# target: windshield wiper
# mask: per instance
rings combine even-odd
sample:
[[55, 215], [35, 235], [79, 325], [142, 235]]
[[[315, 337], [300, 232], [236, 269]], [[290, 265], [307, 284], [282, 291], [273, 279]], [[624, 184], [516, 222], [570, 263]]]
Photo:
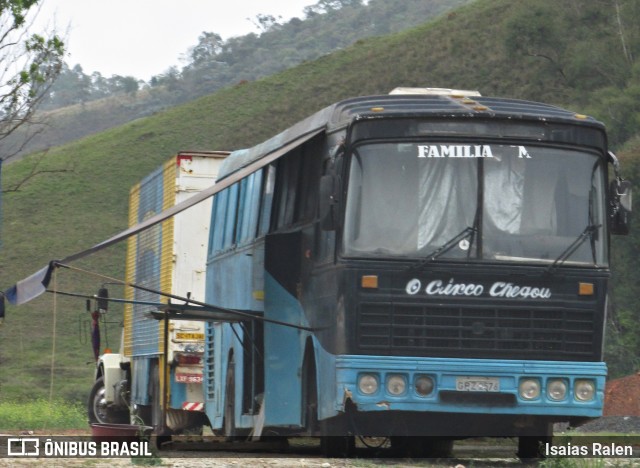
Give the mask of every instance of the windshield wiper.
[[[595, 245], [593, 245], [594, 233], [603, 225], [599, 224], [597, 225], [589, 224], [579, 236], [563, 251], [549, 267], [547, 270], [548, 273], [552, 273], [570, 257], [585, 241], [589, 237], [592, 241], [592, 254], [594, 254]], [[594, 265], [596, 262], [594, 257], [594, 259]]]
[[[433, 261], [450, 250], [461, 241], [472, 235], [477, 234], [478, 229], [475, 227], [466, 227], [464, 230], [429, 254], [422, 260], [418, 263], [408, 268], [409, 271], [420, 271], [424, 266]], [[468, 248], [471, 249], [471, 242]]]

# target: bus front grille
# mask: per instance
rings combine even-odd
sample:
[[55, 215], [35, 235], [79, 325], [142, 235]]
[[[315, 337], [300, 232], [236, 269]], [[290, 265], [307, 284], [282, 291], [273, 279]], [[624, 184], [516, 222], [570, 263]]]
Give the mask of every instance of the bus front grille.
[[447, 357], [457, 357], [562, 360], [595, 360], [599, 350], [594, 349], [595, 331], [593, 310], [565, 308], [555, 310], [530, 308], [493, 308], [433, 307], [425, 305], [378, 303], [364, 303], [359, 306], [357, 329], [358, 348], [360, 352], [373, 354]]

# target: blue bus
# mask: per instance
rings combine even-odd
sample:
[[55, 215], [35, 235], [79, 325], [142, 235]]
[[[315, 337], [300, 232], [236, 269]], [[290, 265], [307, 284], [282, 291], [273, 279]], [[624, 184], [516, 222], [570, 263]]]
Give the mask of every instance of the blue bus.
[[601, 415], [607, 368], [603, 356], [609, 272], [610, 235], [627, 233], [631, 207], [630, 183], [621, 179], [616, 158], [608, 149], [605, 127], [593, 118], [549, 105], [519, 100], [485, 97], [476, 92], [434, 89], [401, 89], [386, 95], [352, 98], [333, 104], [259, 145], [232, 153], [222, 165], [217, 182], [227, 187], [215, 195], [212, 210], [206, 277], [206, 303], [242, 314], [235, 319], [208, 322], [205, 333], [204, 395], [206, 415], [213, 429], [229, 438], [303, 435], [320, 436], [326, 455], [349, 455], [356, 436], [388, 437], [392, 446], [419, 456], [450, 450], [453, 440], [472, 436], [519, 437], [518, 456], [534, 457], [557, 421], [576, 425]]

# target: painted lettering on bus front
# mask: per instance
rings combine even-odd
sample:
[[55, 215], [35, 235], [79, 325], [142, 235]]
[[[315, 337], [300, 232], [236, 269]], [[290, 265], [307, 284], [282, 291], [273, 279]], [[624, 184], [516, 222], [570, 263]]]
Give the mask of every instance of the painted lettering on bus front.
[[424, 290], [425, 294], [431, 296], [455, 296], [478, 297], [483, 296], [487, 290], [487, 296], [502, 298], [543, 299], [550, 299], [553, 295], [549, 288], [520, 285], [509, 282], [495, 282], [488, 288], [481, 284], [457, 282], [452, 278], [448, 282], [438, 279], [430, 281], [423, 290], [421, 281], [417, 279], [413, 279], [408, 282], [405, 289], [408, 295], [415, 295]]
[[[493, 152], [491, 146], [487, 145], [418, 145], [418, 158], [494, 158]], [[530, 154], [524, 146], [511, 146], [518, 149], [518, 158], [523, 159], [531, 159]]]

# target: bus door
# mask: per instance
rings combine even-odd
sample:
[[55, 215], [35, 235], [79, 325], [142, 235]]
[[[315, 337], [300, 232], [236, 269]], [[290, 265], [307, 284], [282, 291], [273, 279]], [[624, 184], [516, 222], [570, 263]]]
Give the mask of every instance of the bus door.
[[[270, 425], [301, 425], [301, 387], [300, 370], [305, 335], [299, 329], [266, 322], [264, 326], [265, 368], [265, 422]], [[265, 318], [301, 326], [304, 315], [299, 298], [301, 285], [300, 278], [302, 243], [302, 231], [296, 231], [270, 234], [266, 236], [265, 257]]]

